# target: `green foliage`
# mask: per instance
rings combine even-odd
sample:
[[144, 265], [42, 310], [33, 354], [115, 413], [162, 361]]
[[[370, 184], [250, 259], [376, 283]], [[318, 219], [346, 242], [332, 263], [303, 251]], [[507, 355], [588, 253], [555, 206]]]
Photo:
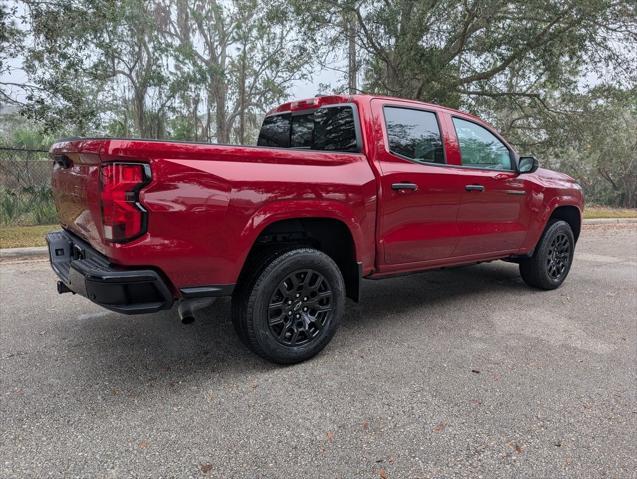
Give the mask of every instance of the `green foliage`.
[[577, 107], [577, 111], [564, 114], [559, 145], [549, 147], [546, 151], [551, 165], [572, 174], [584, 187], [589, 200], [595, 203], [630, 208], [637, 208], [637, 86], [631, 90], [622, 90], [601, 87], [595, 89], [589, 94], [579, 96], [572, 101]]
[[[287, 90], [295, 80], [303, 78], [309, 66], [302, 43], [294, 33], [295, 23], [284, 0], [234, 0], [230, 2], [170, 0], [163, 2], [152, 0], [73, 0], [62, 2], [46, 2], [24, 0], [28, 12], [22, 17], [32, 40], [24, 50], [24, 68], [32, 82], [22, 112], [49, 132], [64, 129], [78, 135], [104, 134], [150, 138], [171, 138], [245, 142], [255, 127], [254, 119], [287, 97]], [[60, 19], [73, 27], [60, 29]]]
[[0, 223], [4, 225], [31, 225], [52, 224], [57, 222], [57, 215], [50, 187], [25, 187], [16, 191], [12, 191], [5, 188], [0, 188]]

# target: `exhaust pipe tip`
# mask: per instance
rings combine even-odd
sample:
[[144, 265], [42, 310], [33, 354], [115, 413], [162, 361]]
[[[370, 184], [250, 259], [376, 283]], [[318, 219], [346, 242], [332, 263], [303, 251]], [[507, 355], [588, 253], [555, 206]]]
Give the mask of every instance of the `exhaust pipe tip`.
[[194, 314], [196, 310], [204, 308], [210, 305], [214, 302], [216, 298], [198, 298], [196, 299], [184, 299], [179, 302], [178, 309], [178, 313], [182, 324], [192, 324], [195, 320], [195, 316]]
[[72, 292], [62, 281], [57, 281], [57, 290], [58, 294], [62, 294]]

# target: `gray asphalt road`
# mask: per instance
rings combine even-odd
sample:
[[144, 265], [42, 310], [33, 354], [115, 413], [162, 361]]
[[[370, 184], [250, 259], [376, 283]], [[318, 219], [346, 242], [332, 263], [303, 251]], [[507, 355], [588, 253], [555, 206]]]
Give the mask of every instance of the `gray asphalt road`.
[[530, 291], [521, 281], [515, 265], [500, 262], [364, 284], [364, 302], [349, 305], [344, 325], [323, 354], [305, 364], [277, 368], [253, 356], [237, 341], [229, 321], [229, 303], [225, 300], [204, 311], [194, 325], [181, 325], [174, 311], [130, 318], [105, 311], [81, 298], [55, 294], [54, 277], [46, 262], [5, 262], [0, 265], [1, 311], [1, 414], [0, 477], [327, 477], [331, 478], [520, 477], [635, 477], [637, 466], [637, 299], [637, 227], [633, 226], [586, 227], [571, 274], [564, 286], [555, 292]]

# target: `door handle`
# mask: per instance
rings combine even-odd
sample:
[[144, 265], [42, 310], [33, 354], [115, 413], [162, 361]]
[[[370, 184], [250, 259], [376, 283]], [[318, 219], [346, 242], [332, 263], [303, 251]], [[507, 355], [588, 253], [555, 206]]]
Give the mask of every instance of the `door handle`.
[[391, 186], [393, 190], [415, 190], [417, 189], [417, 185], [413, 183], [409, 183], [407, 182], [405, 183], [393, 183]]
[[468, 191], [475, 191], [482, 192], [486, 189], [485, 188], [483, 185], [473, 184], [468, 184], [470, 185], [465, 185], [465, 190]]

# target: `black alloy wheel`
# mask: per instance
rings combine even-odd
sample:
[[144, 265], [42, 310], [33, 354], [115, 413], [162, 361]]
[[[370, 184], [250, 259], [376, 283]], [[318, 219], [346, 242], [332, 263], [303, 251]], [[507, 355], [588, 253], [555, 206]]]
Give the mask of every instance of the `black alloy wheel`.
[[573, 233], [569, 224], [562, 220], [551, 220], [542, 235], [531, 257], [520, 261], [520, 273], [524, 282], [533, 287], [546, 290], [551, 290], [559, 287], [563, 282], [569, 273], [573, 260], [575, 241]]
[[569, 239], [566, 234], [560, 233], [554, 237], [550, 244], [547, 256], [547, 270], [548, 274], [553, 280], [558, 281], [564, 273], [570, 262], [571, 249]]
[[323, 275], [312, 269], [296, 270], [286, 277], [276, 288], [270, 299], [268, 310], [268, 324], [271, 332], [278, 342], [286, 346], [297, 346], [305, 344], [316, 338], [322, 329], [328, 325], [332, 315], [332, 291], [330, 285]]
[[330, 341], [338, 328], [345, 306], [345, 286], [340, 269], [331, 257], [320, 251], [309, 247], [298, 247], [293, 249], [267, 252], [250, 264], [248, 272], [242, 277], [233, 295], [232, 305], [233, 323], [240, 338], [251, 350], [266, 359], [281, 364], [293, 364], [309, 359], [320, 352]]

